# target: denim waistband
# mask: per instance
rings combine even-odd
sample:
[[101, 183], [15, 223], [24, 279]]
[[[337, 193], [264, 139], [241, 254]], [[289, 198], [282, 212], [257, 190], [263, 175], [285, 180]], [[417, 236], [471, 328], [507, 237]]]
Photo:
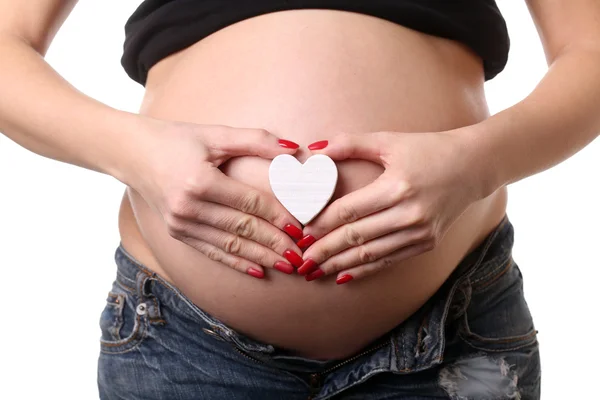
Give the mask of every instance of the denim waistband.
[[162, 324], [160, 304], [167, 304], [174, 310], [198, 321], [199, 334], [203, 332], [219, 340], [227, 341], [248, 356], [282, 369], [311, 375], [311, 383], [321, 389], [314, 399], [326, 399], [351, 386], [359, 384], [377, 373], [386, 372], [405, 374], [429, 369], [443, 361], [445, 345], [445, 328], [449, 320], [458, 318], [469, 303], [471, 286], [492, 281], [510, 266], [511, 254], [514, 238], [514, 229], [506, 214], [502, 220], [477, 248], [465, 256], [439, 290], [412, 316], [358, 354], [343, 360], [322, 361], [295, 356], [267, 343], [262, 343], [240, 334], [195, 305], [175, 287], [139, 262], [119, 244], [114, 256], [117, 264], [117, 281], [122, 287], [147, 299], [149, 321]]

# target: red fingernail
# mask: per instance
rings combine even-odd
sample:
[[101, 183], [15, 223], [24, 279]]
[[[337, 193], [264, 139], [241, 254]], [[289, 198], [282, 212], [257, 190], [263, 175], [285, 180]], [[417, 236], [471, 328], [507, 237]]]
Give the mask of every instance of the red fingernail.
[[348, 274], [344, 274], [336, 279], [336, 283], [339, 285], [346, 283], [354, 279], [352, 275]]
[[305, 276], [306, 281], [312, 281], [321, 277], [325, 274], [323, 270], [322, 269], [318, 269]]
[[318, 141], [311, 144], [308, 147], [309, 150], [319, 150], [325, 148], [328, 144], [328, 140], [321, 140], [323, 141]]
[[288, 249], [282, 255], [294, 266], [298, 268], [299, 267], [303, 264], [303, 259], [296, 253], [292, 250]]
[[264, 272], [256, 269], [256, 268], [251, 267], [247, 269], [247, 274], [259, 279], [263, 279], [264, 277]]
[[303, 239], [302, 238], [303, 233], [301, 229], [291, 224], [286, 224], [283, 229], [288, 235], [297, 240]]
[[318, 267], [317, 263], [313, 260], [312, 259], [308, 259], [298, 268], [297, 273], [301, 275], [305, 275], [309, 274], [317, 269]]
[[288, 274], [292, 274], [294, 271], [294, 267], [291, 265], [287, 263], [282, 261], [279, 261], [274, 264], [274, 268], [284, 273]]
[[284, 148], [296, 149], [300, 147], [299, 146], [297, 143], [287, 140], [283, 139], [279, 139], [278, 141], [280, 146]]
[[316, 240], [312, 235], [307, 235], [297, 242], [298, 247], [302, 249], [305, 248], [306, 248], [313, 244]]

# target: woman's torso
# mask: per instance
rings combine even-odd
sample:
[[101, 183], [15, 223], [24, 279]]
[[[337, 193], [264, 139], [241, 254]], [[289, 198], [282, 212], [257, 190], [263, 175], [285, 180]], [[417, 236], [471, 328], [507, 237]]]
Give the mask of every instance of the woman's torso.
[[[141, 113], [159, 118], [240, 127], [265, 128], [280, 137], [295, 141], [302, 146], [335, 135], [338, 131], [369, 132], [383, 130], [420, 132], [446, 130], [479, 122], [489, 116], [483, 88], [483, 73], [480, 59], [460, 43], [426, 35], [374, 17], [332, 10], [296, 10], [268, 14], [237, 23], [156, 64], [150, 71]], [[269, 270], [267, 280], [257, 280], [210, 260], [197, 251], [169, 236], [160, 216], [132, 189], [128, 189], [122, 203], [119, 226], [123, 245], [133, 256], [174, 284], [197, 305], [241, 333], [313, 358], [341, 358], [351, 354], [400, 323], [422, 305], [441, 285], [465, 254], [474, 248], [502, 220], [506, 205], [506, 189], [501, 190], [471, 206], [454, 224], [436, 249], [403, 262], [367, 280], [339, 286], [333, 282], [334, 277], [308, 283], [300, 276]], [[367, 160], [338, 161], [339, 180], [334, 199], [370, 183], [384, 170]], [[223, 168], [227, 175], [268, 192], [268, 160], [242, 156], [229, 161]], [[297, 154], [302, 162], [310, 153], [302, 151]]]

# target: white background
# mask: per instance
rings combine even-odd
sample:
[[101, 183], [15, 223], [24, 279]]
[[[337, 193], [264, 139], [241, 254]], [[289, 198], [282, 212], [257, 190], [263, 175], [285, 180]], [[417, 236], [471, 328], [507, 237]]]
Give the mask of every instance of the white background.
[[[35, 155], [0, 135], [0, 303], [2, 308], [0, 327], [0, 397], [7, 399], [97, 399], [96, 376], [99, 331], [98, 319], [115, 272], [113, 255], [118, 242], [117, 213], [124, 186], [113, 178]], [[597, 395], [597, 369], [594, 362], [600, 358], [597, 336], [600, 326], [598, 319], [598, 287], [600, 206], [600, 140], [557, 167], [511, 186], [508, 215], [516, 228], [514, 255], [524, 274], [526, 296], [535, 319], [541, 345], [543, 373], [543, 399], [590, 399]], [[124, 23], [140, 1], [116, 2], [86, 1], [78, 5], [57, 36], [47, 56], [51, 65], [80, 90], [114, 107], [136, 112], [144, 89], [129, 79], [120, 66]], [[492, 114], [510, 106], [529, 94], [545, 72], [546, 64], [536, 31], [523, 1], [498, 1], [507, 21], [512, 41], [509, 63], [504, 72], [485, 85]]]

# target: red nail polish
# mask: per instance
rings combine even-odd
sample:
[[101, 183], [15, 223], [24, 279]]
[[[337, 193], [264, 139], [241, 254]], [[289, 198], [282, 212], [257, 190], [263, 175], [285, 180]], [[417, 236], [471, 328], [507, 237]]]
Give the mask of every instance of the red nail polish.
[[284, 273], [288, 274], [292, 274], [294, 271], [294, 267], [291, 265], [287, 263], [282, 261], [279, 261], [274, 264], [274, 268]]
[[251, 267], [247, 269], [247, 274], [254, 277], [259, 279], [263, 279], [264, 277], [264, 272], [256, 269], [252, 267]]
[[323, 270], [322, 269], [318, 269], [305, 276], [305, 280], [308, 281], [312, 281], [321, 277], [325, 274]]
[[339, 285], [346, 283], [354, 279], [352, 275], [348, 274], [344, 274], [336, 279], [336, 283]]
[[288, 249], [282, 255], [294, 266], [298, 268], [299, 267], [303, 264], [303, 259], [297, 254], [292, 250]]
[[301, 275], [305, 275], [309, 274], [317, 269], [318, 267], [317, 263], [313, 260], [312, 259], [308, 259], [298, 268], [297, 273]]
[[302, 249], [306, 248], [313, 244], [316, 240], [312, 235], [307, 235], [297, 242], [298, 247]]
[[297, 143], [287, 140], [283, 139], [279, 139], [278, 141], [279, 145], [280, 146], [284, 148], [296, 149], [300, 147], [299, 146]]
[[319, 150], [325, 148], [328, 144], [328, 140], [321, 140], [323, 141], [318, 141], [311, 144], [308, 147], [309, 150]]
[[283, 230], [290, 236], [296, 240], [298, 240], [302, 239], [302, 230], [291, 224], [288, 224], [284, 226]]

